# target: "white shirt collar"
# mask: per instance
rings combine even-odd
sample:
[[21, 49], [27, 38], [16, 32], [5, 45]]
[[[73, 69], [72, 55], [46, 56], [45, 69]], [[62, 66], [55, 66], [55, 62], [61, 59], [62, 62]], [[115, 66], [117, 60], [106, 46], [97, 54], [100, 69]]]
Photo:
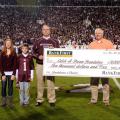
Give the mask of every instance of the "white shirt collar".
[[23, 56], [26, 57], [28, 56], [28, 52], [27, 54], [22, 53]]
[[44, 39], [48, 40], [50, 37], [50, 36], [47, 37], [43, 36]]

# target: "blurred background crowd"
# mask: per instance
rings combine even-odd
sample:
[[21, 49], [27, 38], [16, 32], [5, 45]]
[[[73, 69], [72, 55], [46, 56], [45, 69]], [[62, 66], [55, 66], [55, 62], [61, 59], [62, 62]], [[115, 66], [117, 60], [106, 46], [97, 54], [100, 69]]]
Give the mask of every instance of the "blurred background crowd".
[[120, 29], [119, 31], [120, 25], [120, 6], [119, 8], [120, 2], [117, 0], [73, 0], [31, 0], [35, 2], [33, 3], [26, 5], [22, 2], [23, 3], [19, 3], [19, 0], [1, 0], [0, 3], [0, 46], [2, 46], [3, 42], [6, 37], [8, 37], [12, 38], [16, 46], [18, 46], [22, 43], [27, 43], [32, 46], [35, 40], [37, 40], [41, 35], [41, 26], [45, 23], [49, 24], [51, 27], [51, 36], [55, 37], [60, 43], [61, 46], [67, 45], [71, 44], [72, 41], [76, 41], [80, 46], [83, 45], [88, 45], [94, 38], [94, 32], [95, 28], [99, 27], [103, 29], [105, 32], [105, 37], [111, 40], [114, 44], [115, 45], [120, 45]]

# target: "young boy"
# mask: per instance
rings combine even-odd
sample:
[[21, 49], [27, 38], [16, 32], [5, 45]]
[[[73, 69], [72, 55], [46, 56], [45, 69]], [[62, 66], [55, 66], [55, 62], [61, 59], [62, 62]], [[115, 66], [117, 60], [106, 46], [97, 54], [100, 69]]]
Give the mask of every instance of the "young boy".
[[32, 56], [29, 54], [29, 46], [27, 44], [23, 44], [21, 48], [22, 53], [18, 56], [18, 68], [16, 74], [17, 82], [19, 83], [20, 91], [19, 89], [20, 99], [20, 104], [23, 106], [27, 106], [29, 103], [29, 93], [30, 81], [34, 80], [33, 79], [33, 73], [34, 65]]

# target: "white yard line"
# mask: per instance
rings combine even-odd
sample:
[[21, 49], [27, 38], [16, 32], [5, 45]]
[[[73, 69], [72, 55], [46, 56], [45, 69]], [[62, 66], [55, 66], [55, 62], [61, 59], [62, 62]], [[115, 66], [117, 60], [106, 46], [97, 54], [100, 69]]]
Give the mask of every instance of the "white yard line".
[[116, 78], [112, 78], [114, 82], [120, 91], [120, 84]]

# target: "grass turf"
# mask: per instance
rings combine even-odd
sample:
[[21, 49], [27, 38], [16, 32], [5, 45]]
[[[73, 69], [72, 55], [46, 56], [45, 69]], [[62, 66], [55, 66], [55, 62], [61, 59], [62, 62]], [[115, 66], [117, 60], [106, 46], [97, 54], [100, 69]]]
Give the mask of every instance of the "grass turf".
[[[58, 91], [56, 92], [57, 98], [56, 106], [55, 109], [52, 109], [49, 105], [46, 98], [42, 106], [38, 107], [35, 107], [36, 93], [36, 80], [34, 80], [31, 84], [30, 95], [31, 93], [30, 104], [28, 107], [21, 107], [19, 104], [19, 90], [15, 88], [14, 89], [14, 102], [15, 106], [14, 109], [10, 109], [9, 107], [5, 108], [1, 108], [0, 106], [0, 120], [109, 120], [120, 120], [120, 92], [111, 79], [110, 82], [110, 83], [112, 87], [113, 91], [111, 94], [111, 99], [110, 97], [111, 105], [112, 106], [107, 107], [106, 108], [102, 102], [102, 95], [100, 92], [98, 102], [96, 105], [92, 105], [88, 104], [88, 103], [90, 99], [90, 93], [67, 93], [63, 91]], [[58, 86], [62, 86], [65, 88], [63, 89], [68, 89], [70, 85], [76, 84], [79, 83], [87, 83], [89, 82], [89, 78], [80, 78], [62, 77], [56, 77], [56, 85]], [[45, 99], [46, 97], [46, 92], [45, 94]]]

